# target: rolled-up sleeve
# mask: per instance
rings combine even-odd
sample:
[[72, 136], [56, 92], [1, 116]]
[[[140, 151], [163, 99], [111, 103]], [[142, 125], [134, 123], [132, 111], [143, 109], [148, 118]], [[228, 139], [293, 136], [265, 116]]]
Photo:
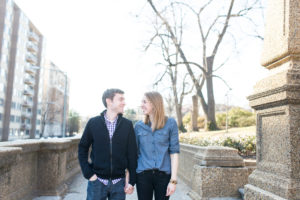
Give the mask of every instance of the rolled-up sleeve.
[[172, 121], [170, 129], [170, 135], [169, 152], [171, 154], [180, 153], [179, 137], [178, 133], [178, 129], [177, 122], [172, 117]]

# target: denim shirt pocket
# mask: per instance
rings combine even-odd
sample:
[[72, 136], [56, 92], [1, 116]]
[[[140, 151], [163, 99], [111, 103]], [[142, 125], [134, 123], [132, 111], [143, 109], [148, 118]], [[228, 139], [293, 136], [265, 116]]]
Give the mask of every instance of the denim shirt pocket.
[[148, 138], [150, 133], [145, 130], [141, 129], [143, 130], [138, 131], [137, 134], [139, 142], [140, 143], [142, 144], [147, 143]]
[[160, 144], [165, 145], [169, 145], [169, 134], [167, 130], [158, 130], [156, 131], [157, 137], [158, 140], [156, 141]]

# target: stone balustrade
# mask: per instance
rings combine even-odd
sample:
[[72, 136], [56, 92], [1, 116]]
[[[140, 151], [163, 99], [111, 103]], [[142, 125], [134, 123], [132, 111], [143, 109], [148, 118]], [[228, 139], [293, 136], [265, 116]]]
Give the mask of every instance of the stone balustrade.
[[[7, 200], [31, 199], [36, 196], [61, 196], [67, 189], [66, 181], [80, 171], [77, 155], [78, 145], [80, 138], [71, 138], [39, 140], [28, 140], [8, 142], [0, 142], [0, 200]], [[235, 149], [224, 147], [202, 147], [191, 145], [181, 144], [180, 162], [179, 169], [179, 177], [191, 188], [190, 195], [193, 199], [206, 199], [218, 197], [239, 197], [238, 189], [247, 184], [248, 177], [255, 167], [255, 162], [245, 161], [240, 157]]]
[[206, 200], [216, 198], [239, 198], [240, 196], [238, 190], [248, 183], [248, 177], [255, 168], [255, 161], [243, 160], [243, 158], [239, 156], [236, 149], [225, 147], [201, 147], [193, 145], [181, 144], [181, 149], [178, 174], [181, 179], [189, 186], [191, 190], [189, 194], [192, 199], [199, 200], [197, 199]]
[[74, 175], [80, 171], [79, 164], [77, 158], [77, 151], [80, 138], [75, 137], [65, 139], [28, 140], [5, 142], [0, 142], [0, 200], [8, 200], [31, 199], [35, 196], [54, 196], [63, 194], [67, 188], [65, 182]]

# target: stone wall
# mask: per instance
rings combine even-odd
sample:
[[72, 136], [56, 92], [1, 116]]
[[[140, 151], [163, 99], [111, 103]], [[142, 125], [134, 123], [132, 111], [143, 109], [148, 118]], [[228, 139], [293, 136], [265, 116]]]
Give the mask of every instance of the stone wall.
[[77, 160], [77, 148], [80, 138], [72, 137], [74, 138], [62, 139], [32, 140], [28, 140], [8, 142], [0, 142], [0, 200], [32, 199], [33, 196], [46, 195], [59, 195], [65, 192], [67, 188], [65, 181], [80, 171], [79, 164]]
[[200, 199], [202, 200], [214, 198], [239, 198], [240, 196], [238, 189], [241, 188], [248, 183], [248, 177], [255, 168], [256, 162], [252, 160], [243, 160], [243, 158], [239, 156], [236, 149], [225, 147], [203, 147], [185, 144], [181, 144], [181, 150], [179, 160], [178, 176], [192, 189], [189, 193], [192, 199]]

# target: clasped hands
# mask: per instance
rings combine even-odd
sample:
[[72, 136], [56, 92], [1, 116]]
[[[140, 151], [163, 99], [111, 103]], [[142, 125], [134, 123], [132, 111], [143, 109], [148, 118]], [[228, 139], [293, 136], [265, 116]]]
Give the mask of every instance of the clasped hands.
[[[126, 175], [126, 183], [124, 188], [124, 192], [127, 194], [132, 194], [134, 191], [134, 187], [132, 185], [128, 183], [129, 179]], [[94, 174], [89, 180], [90, 181], [94, 181], [98, 179], [96, 178], [98, 178], [96, 174]]]

